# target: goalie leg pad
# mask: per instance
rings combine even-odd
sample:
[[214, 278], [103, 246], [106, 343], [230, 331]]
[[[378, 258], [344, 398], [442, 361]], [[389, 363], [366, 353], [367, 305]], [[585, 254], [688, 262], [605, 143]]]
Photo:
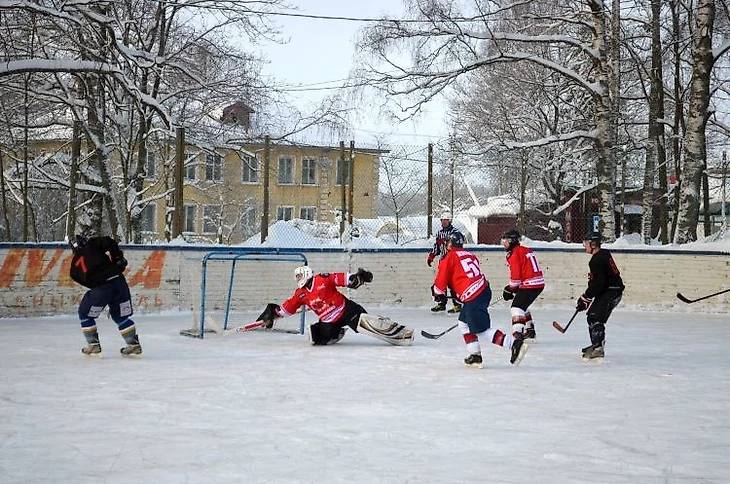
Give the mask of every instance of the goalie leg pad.
[[413, 342], [413, 330], [387, 318], [366, 314], [361, 314], [357, 328], [359, 333], [367, 334], [382, 340], [390, 344], [400, 346], [410, 346]]

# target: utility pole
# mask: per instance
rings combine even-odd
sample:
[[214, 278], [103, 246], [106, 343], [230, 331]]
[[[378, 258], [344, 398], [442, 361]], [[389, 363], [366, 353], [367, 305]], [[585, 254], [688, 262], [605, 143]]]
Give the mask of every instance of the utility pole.
[[723, 231], [727, 230], [727, 221], [725, 208], [725, 204], [727, 200], [725, 190], [725, 183], [727, 180], [727, 151], [723, 151], [722, 154], [722, 217], [722, 229]]
[[183, 233], [184, 227], [184, 215], [183, 211], [184, 207], [183, 192], [184, 168], [185, 160], [185, 131], [183, 127], [178, 127], [176, 130], [176, 151], [174, 175], [173, 204], [174, 208], [173, 210], [172, 231], [171, 238], [174, 239]]

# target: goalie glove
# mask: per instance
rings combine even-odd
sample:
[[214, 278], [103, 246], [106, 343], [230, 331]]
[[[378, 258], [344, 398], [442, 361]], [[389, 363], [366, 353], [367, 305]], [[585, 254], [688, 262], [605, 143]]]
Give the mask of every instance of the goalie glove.
[[373, 278], [373, 274], [369, 271], [367, 271], [362, 268], [358, 268], [358, 271], [354, 274], [350, 275], [349, 280], [347, 287], [353, 289], [355, 289], [363, 285], [363, 284], [372, 282]]
[[280, 306], [276, 304], [272, 303], [268, 303], [264, 311], [258, 316], [257, 320], [265, 322], [265, 327], [269, 328], [273, 327], [274, 320], [280, 317], [278, 313]]

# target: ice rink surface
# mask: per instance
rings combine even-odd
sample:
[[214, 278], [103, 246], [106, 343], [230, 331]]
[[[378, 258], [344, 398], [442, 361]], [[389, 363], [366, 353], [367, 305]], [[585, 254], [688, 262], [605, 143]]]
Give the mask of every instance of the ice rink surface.
[[[694, 305], [664, 312], [618, 307], [607, 327], [606, 359], [602, 364], [582, 363], [579, 349], [589, 343], [584, 314], [562, 335], [549, 324], [556, 319], [566, 324], [573, 309], [533, 307], [538, 337], [519, 367], [510, 366], [508, 351], [495, 346], [484, 347], [485, 369], [465, 368], [466, 349], [458, 329], [435, 341], [417, 335], [413, 347], [392, 347], [376, 339], [350, 332], [335, 346], [313, 347], [300, 335], [254, 332], [194, 339], [179, 336], [179, 330], [191, 326], [191, 313], [135, 315], [144, 353], [142, 359], [123, 359], [118, 352], [123, 343], [113, 322], [103, 317], [98, 320], [104, 355], [101, 359], [81, 356], [83, 340], [76, 317], [0, 320], [0, 483], [151, 483], [162, 484], [345, 483], [509, 483], [716, 484], [730, 482], [730, 319], [727, 314], [696, 313]], [[416, 329], [439, 332], [455, 322], [454, 315], [431, 314], [427, 308], [367, 307], [370, 313], [388, 316]], [[493, 326], [506, 328], [509, 308], [501, 302], [492, 310]]]

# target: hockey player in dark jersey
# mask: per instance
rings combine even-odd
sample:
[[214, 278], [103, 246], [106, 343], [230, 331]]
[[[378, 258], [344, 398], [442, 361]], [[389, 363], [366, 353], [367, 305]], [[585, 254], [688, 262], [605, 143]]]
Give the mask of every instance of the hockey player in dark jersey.
[[[436, 233], [436, 240], [432, 249], [427, 256], [427, 263], [430, 267], [437, 256], [442, 260], [447, 254], [446, 243], [450, 236], [455, 233], [462, 234], [452, 224], [452, 216], [451, 212], [443, 212], [441, 215], [441, 222], [442, 228]], [[430, 309], [433, 312], [438, 312], [446, 310], [447, 302], [446, 294], [434, 297], [436, 305]], [[456, 298], [456, 294], [453, 288], [449, 291], [452, 297], [453, 306], [448, 312], [454, 314], [459, 312], [462, 306], [460, 301]]]
[[621, 301], [624, 285], [618, 269], [610, 252], [601, 248], [602, 237], [597, 231], [586, 234], [583, 244], [585, 251], [592, 256], [589, 262], [588, 286], [584, 293], [577, 299], [576, 310], [581, 311], [587, 310], [587, 320], [591, 344], [582, 350], [584, 360], [589, 360], [604, 357], [605, 333], [605, 325], [613, 310]]
[[70, 277], [76, 282], [88, 288], [79, 305], [78, 312], [83, 333], [88, 344], [81, 352], [88, 356], [101, 356], [101, 347], [96, 324], [96, 320], [107, 305], [111, 317], [116, 324], [127, 345], [119, 351], [125, 356], [136, 356], [142, 353], [134, 321], [131, 318], [133, 311], [129, 287], [123, 273], [127, 262], [116, 241], [108, 236], [87, 238], [81, 235], [76, 235], [75, 239], [70, 243], [73, 253], [70, 270]]

